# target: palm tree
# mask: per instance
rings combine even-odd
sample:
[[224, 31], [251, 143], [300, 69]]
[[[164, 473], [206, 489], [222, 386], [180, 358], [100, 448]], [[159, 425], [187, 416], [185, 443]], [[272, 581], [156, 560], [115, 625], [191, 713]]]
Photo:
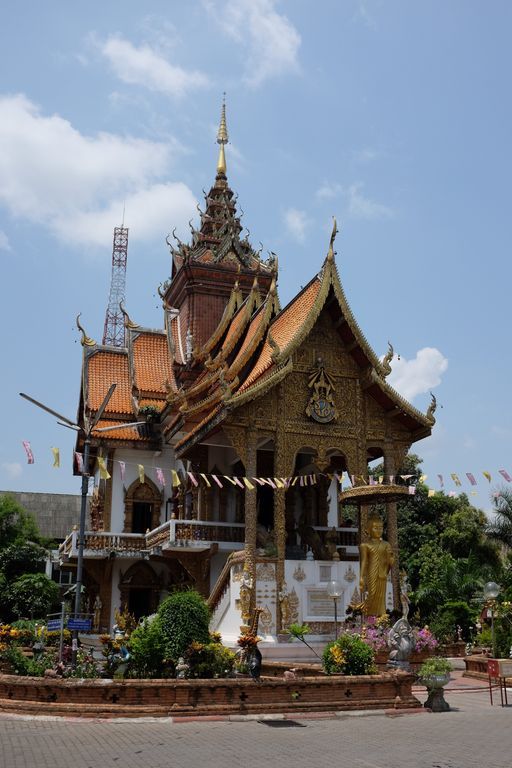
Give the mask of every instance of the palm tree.
[[506, 487], [502, 487], [498, 490], [498, 494], [494, 498], [494, 519], [487, 526], [486, 532], [489, 537], [499, 542], [507, 548], [512, 548], [512, 489]]

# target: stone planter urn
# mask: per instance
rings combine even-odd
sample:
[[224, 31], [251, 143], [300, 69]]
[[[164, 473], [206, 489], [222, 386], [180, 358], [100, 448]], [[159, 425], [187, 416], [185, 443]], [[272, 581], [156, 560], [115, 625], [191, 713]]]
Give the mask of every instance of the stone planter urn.
[[444, 698], [444, 688], [450, 680], [450, 673], [440, 673], [421, 678], [421, 682], [426, 686], [428, 693], [428, 697], [423, 706], [434, 712], [442, 712], [449, 711], [450, 707]]

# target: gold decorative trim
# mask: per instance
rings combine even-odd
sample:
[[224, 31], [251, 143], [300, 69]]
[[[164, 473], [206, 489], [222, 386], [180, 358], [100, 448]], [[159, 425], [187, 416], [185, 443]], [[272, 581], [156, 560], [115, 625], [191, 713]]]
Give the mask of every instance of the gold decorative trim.
[[409, 495], [408, 487], [397, 485], [379, 485], [371, 485], [359, 486], [341, 491], [338, 496], [339, 503], [355, 503], [376, 504], [382, 502], [391, 502], [400, 500]]
[[79, 313], [76, 318], [76, 324], [79, 331], [81, 332], [82, 336], [80, 341], [82, 346], [88, 346], [86, 347], [96, 346], [96, 342], [90, 337], [88, 337], [85, 331], [80, 322], [81, 313]]

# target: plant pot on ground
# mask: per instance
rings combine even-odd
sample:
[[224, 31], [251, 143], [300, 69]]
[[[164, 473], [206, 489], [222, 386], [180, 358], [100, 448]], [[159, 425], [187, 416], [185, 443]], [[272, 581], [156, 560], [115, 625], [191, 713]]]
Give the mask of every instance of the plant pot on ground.
[[424, 706], [434, 712], [444, 712], [450, 709], [449, 705], [444, 698], [444, 688], [450, 680], [450, 673], [452, 669], [452, 665], [446, 659], [439, 657], [435, 657], [426, 661], [420, 668], [418, 673], [418, 677], [421, 683], [426, 686], [428, 692], [428, 696]]

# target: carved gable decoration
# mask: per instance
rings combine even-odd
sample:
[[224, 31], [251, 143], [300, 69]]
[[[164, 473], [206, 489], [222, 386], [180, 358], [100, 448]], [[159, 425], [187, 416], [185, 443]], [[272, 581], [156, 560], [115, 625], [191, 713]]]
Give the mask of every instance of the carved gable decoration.
[[306, 415], [319, 423], [328, 423], [338, 419], [338, 412], [336, 408], [333, 395], [335, 390], [333, 380], [325, 370], [321, 359], [319, 359], [317, 365], [308, 382], [308, 387], [312, 392], [306, 408]]

